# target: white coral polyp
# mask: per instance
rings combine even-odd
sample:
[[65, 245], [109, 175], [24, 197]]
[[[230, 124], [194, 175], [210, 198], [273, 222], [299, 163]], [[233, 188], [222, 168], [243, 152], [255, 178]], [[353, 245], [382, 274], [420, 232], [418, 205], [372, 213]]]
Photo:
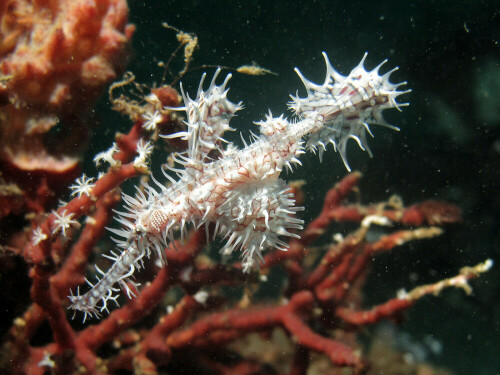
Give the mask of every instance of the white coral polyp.
[[69, 213], [64, 208], [59, 214], [56, 210], [52, 212], [55, 217], [52, 234], [55, 235], [60, 231], [64, 237], [68, 237], [67, 236], [66, 230], [73, 226], [78, 226], [80, 225], [78, 221], [72, 219], [74, 215], [73, 213]]
[[119, 150], [118, 146], [114, 141], [112, 145], [108, 150], [107, 150], [96, 155], [93, 160], [96, 165], [96, 167], [98, 167], [104, 162], [108, 163], [111, 167], [116, 167], [119, 163], [115, 158], [114, 160], [114, 155], [119, 152]]
[[72, 191], [71, 196], [76, 196], [81, 197], [82, 195], [91, 196], [91, 193], [95, 185], [93, 184], [94, 178], [90, 178], [83, 174], [82, 177], [78, 178], [75, 182], [75, 184], [70, 186], [70, 188]]

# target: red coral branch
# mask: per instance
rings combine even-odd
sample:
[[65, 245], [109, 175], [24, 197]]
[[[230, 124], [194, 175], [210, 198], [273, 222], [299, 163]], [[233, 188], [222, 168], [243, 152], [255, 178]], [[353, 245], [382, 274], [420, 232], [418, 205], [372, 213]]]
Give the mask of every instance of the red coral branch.
[[[413, 305], [419, 297], [447, 286], [461, 286], [469, 279], [480, 274], [466, 269], [460, 277], [410, 292], [407, 298], [396, 298], [364, 312], [352, 304], [357, 298], [369, 260], [381, 251], [389, 251], [405, 242], [440, 235], [441, 229], [435, 227], [400, 230], [381, 236], [376, 242], [367, 242], [366, 237], [371, 224], [364, 219], [373, 216], [376, 224], [382, 216], [400, 222], [417, 226], [416, 212], [421, 213], [427, 222], [442, 223], [443, 212], [456, 212], [437, 203], [387, 209], [383, 205], [366, 207], [347, 205], [343, 203], [356, 186], [361, 174], [350, 174], [329, 191], [320, 215], [306, 227], [301, 238], [290, 241], [288, 252], [273, 251], [265, 255], [263, 268], [268, 269], [276, 265], [282, 265], [289, 274], [288, 301], [281, 305], [253, 306], [246, 308], [236, 305], [225, 311], [217, 311], [198, 318], [199, 312], [225, 305], [221, 300], [214, 304], [215, 299], [197, 300], [194, 295], [200, 290], [223, 284], [238, 285], [257, 282], [257, 275], [243, 276], [238, 265], [230, 267], [197, 260], [207, 242], [204, 228], [192, 233], [187, 243], [165, 251], [168, 262], [141, 291], [139, 295], [112, 312], [99, 323], [76, 332], [66, 317], [64, 297], [68, 289], [81, 283], [91, 253], [111, 217], [111, 210], [120, 198], [114, 189], [127, 179], [139, 173], [132, 163], [114, 166], [97, 181], [90, 197], [83, 195], [67, 203], [64, 208], [78, 217], [92, 213], [76, 242], [71, 246], [69, 256], [58, 237], [28, 244], [24, 254], [32, 263], [32, 299], [35, 304], [24, 314], [22, 329], [19, 324], [11, 329], [11, 345], [18, 349], [13, 362], [22, 364], [21, 353], [30, 358], [20, 368], [41, 374], [40, 361], [47, 357], [58, 356], [69, 350], [74, 352], [76, 361], [92, 374], [108, 373], [124, 369], [157, 373], [159, 366], [166, 366], [182, 357], [179, 353], [186, 349], [200, 351], [196, 364], [224, 373], [230, 371], [245, 373], [259, 367], [258, 362], [243, 360], [229, 366], [212, 359], [207, 353], [235, 341], [252, 332], [271, 332], [278, 327], [283, 327], [296, 347], [292, 373], [301, 373], [309, 365], [304, 353], [314, 351], [326, 355], [334, 366], [350, 366], [358, 372], [363, 372], [367, 365], [357, 349], [329, 336], [328, 329], [338, 327], [335, 317], [352, 326], [370, 325], [384, 318], [392, 319]], [[351, 212], [341, 217], [363, 221], [360, 228], [336, 244], [329, 245], [317, 265], [310, 267], [304, 263], [306, 248], [328, 228], [332, 221], [340, 219], [339, 212]], [[153, 312], [171, 288], [177, 285], [182, 287], [187, 293], [169, 314], [161, 314], [151, 329], [136, 334], [132, 328]], [[134, 126], [130, 133], [119, 137], [120, 151], [114, 157], [121, 162], [129, 162], [135, 153], [134, 142], [138, 141], [141, 133], [138, 126]], [[55, 341], [41, 348], [30, 348], [28, 341], [45, 318], [49, 322]], [[123, 347], [102, 366], [96, 353], [100, 347], [119, 339]], [[49, 234], [54, 221], [54, 214], [39, 222], [39, 228]], [[58, 271], [52, 257], [56, 248], [59, 255], [65, 258]], [[58, 361], [59, 368], [76, 368], [76, 363]], [[323, 327], [321, 334], [312, 330], [312, 326]]]
[[369, 310], [361, 311], [351, 309], [344, 307], [339, 307], [335, 310], [335, 314], [346, 322], [357, 326], [374, 324], [383, 319], [396, 317], [401, 312], [411, 307], [414, 303], [414, 301], [402, 299], [396, 299], [396, 298], [388, 301]]

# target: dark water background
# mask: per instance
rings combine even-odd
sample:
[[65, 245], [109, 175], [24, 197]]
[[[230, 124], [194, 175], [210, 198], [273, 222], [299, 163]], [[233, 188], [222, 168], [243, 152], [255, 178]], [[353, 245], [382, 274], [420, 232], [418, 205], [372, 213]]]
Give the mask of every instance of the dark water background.
[[[398, 193], [407, 205], [425, 199], [440, 199], [458, 204], [464, 211], [464, 223], [448, 227], [440, 238], [403, 247], [376, 260], [366, 288], [366, 306], [391, 298], [401, 286], [407, 289], [454, 275], [462, 266], [475, 264], [489, 257], [498, 260], [493, 270], [479, 280], [473, 281], [474, 295], [466, 296], [460, 290], [447, 290], [439, 298], [427, 297], [413, 308], [399, 329], [409, 334], [419, 344], [429, 335], [443, 344], [442, 354], [429, 357], [433, 362], [448, 367], [458, 374], [498, 374], [500, 370], [500, 290], [499, 286], [500, 244], [500, 3], [492, 1], [348, 1], [251, 1], [130, 1], [130, 21], [138, 26], [134, 39], [134, 53], [129, 66], [140, 82], [152, 84], [161, 80], [162, 70], [156, 66], [158, 61], [167, 59], [176, 46], [175, 33], [162, 28], [161, 23], [165, 22], [199, 37], [200, 47], [196, 52], [194, 65], [212, 64], [236, 67], [254, 62], [279, 74], [256, 77], [235, 74], [231, 82], [230, 100], [242, 100], [246, 106], [232, 125], [245, 133], [271, 108], [276, 115], [285, 112], [289, 94], [303, 89], [292, 68], [297, 67], [312, 81], [323, 82], [325, 69], [321, 53], [326, 50], [335, 69], [346, 75], [358, 63], [365, 51], [369, 52], [365, 66], [372, 68], [385, 58], [390, 59], [387, 68], [401, 67], [392, 77], [392, 82], [407, 81], [413, 92], [404, 98], [412, 104], [401, 113], [394, 110], [388, 112], [385, 118], [402, 129], [397, 133], [374, 126], [375, 139], [369, 139], [374, 156], [372, 160], [352, 142], [347, 153], [352, 168], [364, 172], [361, 188], [363, 203], [377, 202]], [[316, 157], [303, 157], [303, 166], [291, 177], [307, 179], [307, 214], [312, 216], [318, 212], [325, 192], [346, 173], [340, 157], [330, 150], [321, 165]], [[115, 130], [126, 130], [131, 124], [110, 112], [104, 99], [99, 116], [108, 124], [96, 130], [87, 160], [90, 165], [93, 154], [108, 148]], [[193, 96], [202, 71], [193, 71], [182, 80]]]

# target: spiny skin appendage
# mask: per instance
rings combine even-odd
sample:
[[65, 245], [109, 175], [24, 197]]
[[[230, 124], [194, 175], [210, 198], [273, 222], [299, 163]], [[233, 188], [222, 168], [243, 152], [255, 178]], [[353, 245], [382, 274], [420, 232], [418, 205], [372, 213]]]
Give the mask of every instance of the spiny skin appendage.
[[[128, 249], [124, 250], [121, 254], [107, 257], [115, 262], [105, 274], [96, 265], [96, 269], [102, 276], [94, 285], [86, 280], [92, 289], [81, 296], [78, 289], [76, 295], [71, 294], [69, 297], [71, 304], [69, 308], [84, 312], [84, 323], [88, 316], [100, 317], [100, 313], [104, 311], [108, 311], [108, 301], [111, 300], [118, 306], [117, 300], [119, 289], [113, 286], [118, 283], [122, 289], [125, 290], [129, 298], [135, 297], [134, 289], [137, 292], [139, 284], [130, 280], [136, 269], [140, 269], [142, 265], [141, 261], [145, 254], [132, 245]], [[96, 306], [101, 303], [100, 307]]]
[[[231, 129], [228, 122], [243, 105], [228, 101], [226, 87], [231, 75], [218, 87], [215, 82], [220, 70], [216, 72], [207, 90], [203, 91], [204, 73], [195, 99], [191, 99], [180, 86], [185, 107], [169, 109], [186, 111], [187, 131], [166, 136], [170, 138], [179, 137], [189, 141], [187, 151], [172, 156], [180, 168], [165, 166], [179, 178], [161, 169], [171, 184], [168, 188], [153, 177], [154, 187], [144, 183], [134, 197], [123, 194], [124, 211], [118, 212], [116, 219], [122, 228], [109, 228], [121, 253], [105, 256], [114, 262], [106, 274], [96, 267], [101, 276], [88, 292], [70, 296], [70, 309], [83, 311], [85, 320], [88, 316], [98, 316], [107, 309], [109, 300], [116, 302], [119, 290], [117, 284], [126, 292], [130, 299], [139, 285], [131, 280], [136, 269], [142, 268], [142, 260], [154, 250], [162, 262], [166, 262], [164, 249], [174, 241], [174, 234], [179, 230], [181, 239], [186, 236], [186, 224], [191, 223], [196, 227], [215, 222], [215, 235], [222, 235], [227, 241], [222, 251], [225, 255], [241, 249], [243, 271], [248, 272], [262, 260], [262, 251], [269, 247], [287, 251], [288, 245], [281, 237], [299, 237], [294, 231], [302, 229], [303, 221], [295, 216], [303, 207], [296, 207], [290, 188], [279, 176], [285, 167], [292, 170], [294, 164], [300, 165], [299, 156], [307, 150], [319, 150], [320, 158], [328, 143], [332, 143], [339, 152], [348, 170], [345, 152], [347, 140], [354, 138], [362, 148], [369, 152], [365, 133], [371, 134], [368, 124], [379, 124], [396, 129], [385, 122], [381, 113], [385, 108], [402, 107], [395, 99], [408, 91], [398, 91], [399, 84], [389, 83], [389, 76], [392, 71], [380, 76], [378, 72], [381, 64], [369, 73], [363, 66], [366, 54], [359, 65], [347, 76], [342, 76], [334, 70], [324, 53], [327, 71], [323, 85], [311, 83], [296, 69], [306, 88], [307, 97], [293, 96], [289, 106], [298, 120], [290, 121], [282, 116], [274, 118], [270, 112], [263, 120], [256, 123], [260, 128], [260, 136], [253, 135], [253, 142], [240, 149], [221, 138], [224, 132]], [[137, 149], [141, 163], [146, 161], [152, 148], [147, 142], [141, 142]], [[220, 157], [212, 158], [213, 153]]]
[[349, 139], [354, 139], [362, 149], [367, 151], [372, 156], [365, 137], [367, 133], [373, 136], [368, 124], [381, 125], [396, 130], [400, 129], [387, 123], [382, 116], [382, 110], [390, 108], [398, 108], [408, 105], [408, 103], [396, 103], [396, 97], [411, 92], [411, 90], [401, 91], [396, 90], [401, 86], [406, 85], [406, 82], [394, 84], [389, 81], [390, 76], [397, 68], [379, 76], [379, 70], [388, 61], [385, 60], [371, 71], [366, 71], [363, 64], [368, 54], [364, 55], [360, 63], [351, 72], [348, 76], [342, 76], [331, 65], [327, 55], [323, 53], [327, 69], [326, 79], [322, 85], [315, 84], [305, 78], [298, 69], [295, 69], [305, 86], [307, 93], [307, 97], [291, 96], [292, 101], [287, 105], [301, 118], [307, 118], [319, 116], [323, 125], [310, 133], [305, 148], [314, 151], [318, 150], [320, 159], [329, 142], [339, 152], [346, 167], [350, 171], [346, 155], [346, 146]]

